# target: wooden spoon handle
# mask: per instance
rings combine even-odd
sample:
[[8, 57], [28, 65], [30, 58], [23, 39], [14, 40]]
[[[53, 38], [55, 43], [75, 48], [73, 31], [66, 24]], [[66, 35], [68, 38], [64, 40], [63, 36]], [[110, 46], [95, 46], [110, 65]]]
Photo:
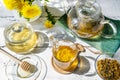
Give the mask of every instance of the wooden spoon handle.
[[4, 49], [0, 48], [0, 52], [4, 54], [16, 62], [20, 64], [21, 64], [21, 61], [14, 56], [10, 54], [6, 51]]

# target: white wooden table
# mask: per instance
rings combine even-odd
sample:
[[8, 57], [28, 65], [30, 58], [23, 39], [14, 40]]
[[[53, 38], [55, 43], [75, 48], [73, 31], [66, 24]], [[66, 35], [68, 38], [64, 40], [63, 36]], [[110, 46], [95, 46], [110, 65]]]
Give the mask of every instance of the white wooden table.
[[[46, 75], [44, 80], [103, 80], [95, 73], [95, 74], [91, 76], [88, 76], [86, 75], [91, 73], [92, 74], [94, 72], [96, 72], [95, 69], [95, 60], [91, 60], [91, 58], [96, 59], [96, 58], [98, 55], [99, 54], [95, 54], [90, 51], [87, 48], [85, 53], [82, 53], [79, 55], [83, 56], [89, 61], [90, 65], [89, 64], [90, 68], [90, 71], [87, 72], [83, 74], [77, 74], [73, 73], [65, 75], [66, 74], [61, 74], [55, 71], [51, 63], [51, 59], [52, 55], [51, 47], [48, 47], [46, 50], [40, 53], [36, 54], [37, 55], [42, 58], [45, 62], [47, 67], [47, 75]], [[9, 26], [7, 25], [14, 21], [16, 20], [14, 15], [12, 11], [10, 11], [6, 10], [0, 3], [0, 46], [1, 46], [5, 45], [3, 32], [5, 27]], [[9, 58], [1, 53], [0, 54], [0, 80], [8, 80], [8, 78], [6, 76], [5, 72], [6, 64], [8, 63], [9, 59]], [[44, 28], [43, 23], [42, 24], [41, 19], [36, 20], [38, 21], [32, 22], [31, 23], [32, 25], [35, 30], [39, 30], [45, 33], [50, 30], [52, 30], [52, 29], [48, 29]], [[61, 31], [62, 29], [59, 27], [62, 26], [58, 21], [55, 25], [55, 27], [53, 29], [57, 29]], [[78, 39], [77, 38], [75, 42], [82, 44], [86, 46], [91, 46], [82, 41]], [[18, 57], [20, 56], [10, 51], [10, 50], [6, 48], [4, 49], [8, 51], [12, 54]], [[92, 48], [92, 49], [98, 51], [94, 48]], [[49, 35], [48, 36], [49, 38]]]

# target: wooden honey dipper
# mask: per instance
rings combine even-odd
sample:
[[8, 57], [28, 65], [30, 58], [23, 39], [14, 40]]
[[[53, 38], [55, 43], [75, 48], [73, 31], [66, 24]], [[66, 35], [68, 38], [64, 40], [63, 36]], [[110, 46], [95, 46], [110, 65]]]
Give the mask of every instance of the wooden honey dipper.
[[27, 72], [33, 73], [37, 70], [35, 66], [31, 64], [26, 61], [22, 61], [18, 59], [14, 56], [10, 54], [6, 51], [1, 48], [0, 47], [0, 52], [4, 53], [4, 54], [19, 64], [22, 69]]

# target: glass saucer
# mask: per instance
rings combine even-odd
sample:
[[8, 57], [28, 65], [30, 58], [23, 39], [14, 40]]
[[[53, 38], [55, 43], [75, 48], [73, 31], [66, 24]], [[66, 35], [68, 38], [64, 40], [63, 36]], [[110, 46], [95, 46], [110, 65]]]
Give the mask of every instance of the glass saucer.
[[49, 44], [49, 40], [48, 36], [44, 33], [36, 30], [37, 31], [35, 31], [38, 37], [38, 41], [36, 46], [33, 51], [30, 51], [34, 53], [39, 53], [44, 51], [48, 48]]
[[7, 75], [8, 80], [39, 80], [39, 78], [42, 80], [44, 80], [45, 77], [47, 72], [47, 68], [45, 63], [43, 59], [38, 56], [34, 55], [24, 55], [26, 56], [19, 58], [23, 61], [26, 61], [36, 66], [37, 67], [37, 71], [36, 72], [31, 74], [27, 77], [23, 77], [19, 76], [18, 71], [19, 64], [14, 62], [15, 61], [9, 61], [5, 69], [6, 77]]

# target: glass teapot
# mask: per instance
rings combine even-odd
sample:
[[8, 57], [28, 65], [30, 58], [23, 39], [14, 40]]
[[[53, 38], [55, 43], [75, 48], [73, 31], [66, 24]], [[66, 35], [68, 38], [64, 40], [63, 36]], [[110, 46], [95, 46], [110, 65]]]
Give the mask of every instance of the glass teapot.
[[[67, 16], [67, 21], [68, 27], [80, 37], [83, 38], [92, 39], [97, 38], [101, 36], [105, 37], [106, 38], [110, 38], [114, 36], [114, 34], [115, 36], [117, 32], [116, 27], [113, 23], [108, 20], [105, 20], [104, 16], [102, 15], [101, 8], [99, 5], [99, 4], [96, 3], [95, 0], [78, 0], [78, 1], [75, 6], [76, 7], [72, 7], [68, 13]], [[107, 24], [111, 27], [112, 31], [112, 34], [108, 35], [109, 34], [103, 34], [102, 31], [104, 27], [105, 24]]]

